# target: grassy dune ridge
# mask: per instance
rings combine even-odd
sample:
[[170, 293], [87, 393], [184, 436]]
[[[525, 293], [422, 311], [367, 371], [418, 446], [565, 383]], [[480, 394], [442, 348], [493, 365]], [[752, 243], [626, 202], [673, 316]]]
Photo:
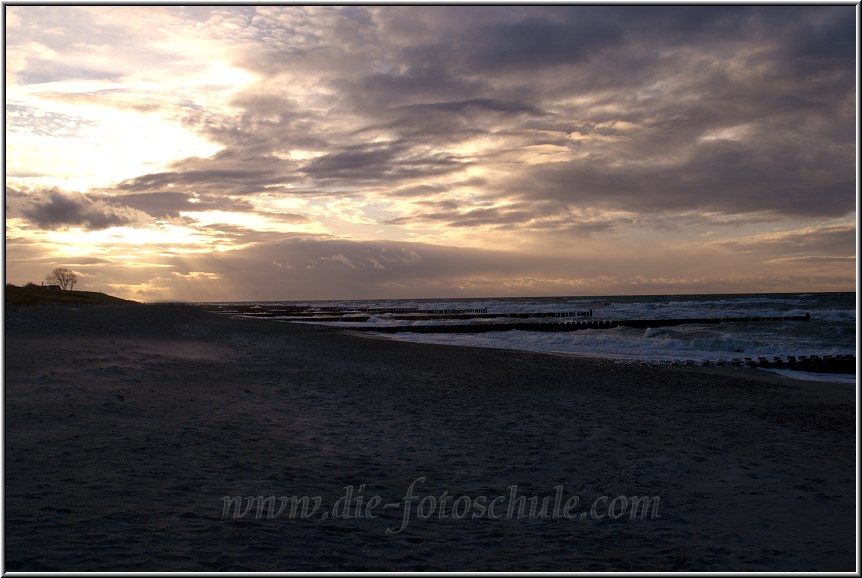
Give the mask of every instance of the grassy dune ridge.
[[11, 285], [6, 285], [4, 291], [6, 305], [23, 306], [32, 306], [52, 303], [81, 304], [137, 303], [133, 301], [123, 299], [99, 292], [51, 289], [39, 286], [22, 287]]

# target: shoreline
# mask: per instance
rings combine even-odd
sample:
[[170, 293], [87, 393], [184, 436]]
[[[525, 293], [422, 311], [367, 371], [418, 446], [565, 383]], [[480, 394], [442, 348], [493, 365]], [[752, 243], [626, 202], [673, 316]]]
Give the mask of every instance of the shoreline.
[[[628, 366], [613, 361], [510, 350], [412, 343], [321, 327], [218, 316], [187, 305], [116, 305], [6, 311], [6, 382], [7, 570], [253, 570], [363, 570], [728, 571], [853, 570], [855, 557], [855, 390], [801, 382], [756, 371]], [[399, 506], [375, 511], [377, 518], [223, 518], [223, 498], [233, 496], [320, 497], [324, 508], [338, 502], [348, 488]], [[480, 497], [506, 496], [514, 484], [519, 496], [554, 499], [578, 496], [580, 518], [419, 518], [420, 500], [444, 495], [470, 499], [476, 515]], [[654, 519], [591, 517], [591, 504], [621, 496], [660, 497], [660, 516]], [[386, 534], [403, 523], [411, 484], [415, 494], [404, 531]]]
[[[515, 351], [523, 353], [530, 353], [582, 360], [596, 360], [630, 367], [647, 366], [669, 371], [678, 370], [698, 370], [712, 374], [733, 377], [739, 377], [755, 381], [763, 381], [787, 385], [801, 385], [812, 384], [818, 386], [830, 388], [834, 386], [845, 388], [855, 389], [856, 385], [827, 379], [804, 378], [778, 373], [765, 369], [744, 367], [722, 366], [712, 364], [708, 366], [696, 364], [683, 367], [672, 365], [668, 362], [659, 362], [630, 359], [623, 359], [590, 354], [554, 351], [539, 351], [502, 347], [472, 346], [460, 344], [418, 342], [403, 340], [388, 334], [369, 331], [353, 331], [349, 328], [338, 327], [331, 327], [336, 330], [342, 330], [349, 335], [366, 339], [377, 339], [390, 342], [407, 342], [428, 345], [473, 349], [477, 348], [490, 349], [501, 352], [508, 352]], [[302, 323], [302, 325], [316, 325], [313, 323]], [[791, 372], [795, 373], [808, 373], [806, 372]]]

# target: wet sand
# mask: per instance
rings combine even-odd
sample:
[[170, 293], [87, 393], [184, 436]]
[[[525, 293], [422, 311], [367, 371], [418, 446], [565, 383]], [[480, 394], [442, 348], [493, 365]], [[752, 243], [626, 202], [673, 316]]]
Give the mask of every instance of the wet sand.
[[[7, 571], [242, 571], [439, 570], [558, 571], [855, 571], [855, 388], [840, 385], [799, 382], [749, 369], [657, 368], [542, 354], [416, 344], [364, 337], [333, 329], [249, 319], [231, 319], [178, 305], [109, 305], [7, 309], [5, 324], [5, 519]], [[225, 513], [225, 496], [276, 497], [320, 497], [320, 508], [305, 520], [286, 511], [270, 518], [245, 499]], [[658, 498], [658, 508], [645, 517], [621, 509], [633, 496]], [[495, 517], [479, 509], [498, 499]], [[529, 516], [529, 497], [540, 506]], [[351, 486], [350, 512], [343, 509]]]

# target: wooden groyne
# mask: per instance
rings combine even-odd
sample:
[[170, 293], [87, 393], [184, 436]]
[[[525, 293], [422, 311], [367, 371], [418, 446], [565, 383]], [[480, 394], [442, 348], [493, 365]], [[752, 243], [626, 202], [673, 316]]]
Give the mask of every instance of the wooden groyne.
[[312, 319], [319, 322], [365, 322], [378, 315], [385, 315], [388, 320], [412, 320], [417, 321], [455, 319], [459, 320], [507, 318], [511, 319], [550, 318], [581, 318], [592, 317], [592, 311], [544, 312], [488, 313], [486, 309], [466, 310], [421, 310], [395, 311], [391, 309], [381, 310], [352, 310], [339, 310], [334, 315], [332, 311], [318, 311], [310, 310], [296, 311], [274, 310], [221, 311], [252, 317], [293, 317], [297, 319]]
[[592, 317], [592, 310], [587, 311], [576, 311], [554, 312], [523, 312], [501, 313], [482, 315], [478, 318], [519, 318], [523, 319], [532, 318], [557, 318], [580, 317]]
[[487, 308], [475, 308], [471, 309], [433, 309], [417, 310], [416, 312], [420, 314], [433, 315], [453, 315], [476, 314], [487, 314]]
[[[856, 355], [847, 355], [826, 355], [822, 356], [814, 355], [808, 356], [804, 355], [781, 357], [775, 356], [770, 359], [762, 356], [755, 358], [750, 357], [713, 361], [706, 360], [695, 363], [700, 366], [720, 366], [743, 367], [770, 369], [786, 369], [818, 373], [856, 374]], [[675, 361], [673, 365], [696, 365], [693, 361], [685, 362]]]
[[759, 323], [782, 322], [808, 322], [812, 319], [809, 312], [801, 316], [760, 316], [738, 317], [661, 319], [649, 320], [622, 320], [615, 322], [618, 326], [641, 328], [673, 326], [687, 324], [711, 324], [734, 323]]
[[[810, 313], [800, 316], [758, 316], [736, 317], [649, 319], [594, 320], [592, 311], [513, 312], [489, 313], [487, 308], [447, 309], [421, 309], [414, 307], [371, 308], [335, 306], [287, 305], [215, 305], [203, 305], [206, 309], [220, 313], [269, 318], [281, 317], [320, 322], [349, 322], [358, 324], [356, 329], [389, 333], [406, 332], [433, 333], [478, 333], [517, 330], [550, 332], [629, 327], [642, 329], [691, 324], [756, 323], [811, 321]], [[465, 324], [366, 326], [360, 325], [379, 315], [385, 315], [388, 320], [401, 321], [467, 320], [484, 319], [561, 319], [559, 321]]]
[[470, 324], [370, 326], [357, 326], [359, 330], [389, 333], [407, 332], [422, 333], [480, 333], [515, 330], [549, 332], [574, 331], [592, 329], [610, 329], [618, 327], [650, 328], [691, 324], [754, 323], [810, 321], [810, 312], [802, 316], [764, 317], [681, 318], [673, 319], [590, 320], [586, 321], [541, 322]]

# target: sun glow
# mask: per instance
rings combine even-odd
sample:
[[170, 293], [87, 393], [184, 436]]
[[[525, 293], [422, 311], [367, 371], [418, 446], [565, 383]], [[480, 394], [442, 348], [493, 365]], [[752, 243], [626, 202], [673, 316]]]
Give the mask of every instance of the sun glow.
[[[132, 13], [150, 18], [156, 29], [144, 47], [126, 55], [131, 59], [127, 67], [118, 65], [117, 46], [88, 39], [73, 43], [62, 52], [35, 41], [8, 44], [6, 160], [8, 180], [28, 187], [53, 186], [69, 191], [102, 187], [143, 174], [165, 171], [173, 160], [191, 157], [207, 158], [221, 150], [221, 146], [194, 132], [190, 118], [226, 108], [236, 93], [260, 78], [254, 73], [231, 64], [229, 46], [203, 38], [184, 37], [176, 27], [182, 25], [175, 10], [141, 10]], [[54, 59], [71, 71], [84, 67], [97, 71], [96, 77], [34, 77], [29, 68]], [[119, 36], [129, 42], [141, 29], [118, 17], [131, 12], [110, 9], [90, 11], [91, 16], [108, 26], [129, 32]]]
[[156, 224], [140, 228], [130, 227], [113, 227], [102, 230], [89, 231], [78, 228], [68, 228], [42, 232], [37, 237], [39, 242], [44, 244], [48, 254], [57, 257], [79, 257], [90, 256], [126, 259], [145, 259], [149, 257], [168, 256], [178, 253], [202, 253], [214, 250], [218, 245], [218, 239], [186, 227], [180, 227], [167, 224]]
[[[134, 175], [162, 171], [173, 159], [191, 156], [211, 156], [220, 148], [170, 122], [145, 115], [115, 111], [105, 111], [101, 116], [88, 119], [91, 124], [73, 136], [63, 135], [38, 135], [7, 132], [7, 161], [10, 175], [16, 182], [30, 187], [45, 186], [59, 186], [68, 190], [83, 190], [106, 186]], [[117, 125], [124, 127], [121, 134], [116, 129]]]

